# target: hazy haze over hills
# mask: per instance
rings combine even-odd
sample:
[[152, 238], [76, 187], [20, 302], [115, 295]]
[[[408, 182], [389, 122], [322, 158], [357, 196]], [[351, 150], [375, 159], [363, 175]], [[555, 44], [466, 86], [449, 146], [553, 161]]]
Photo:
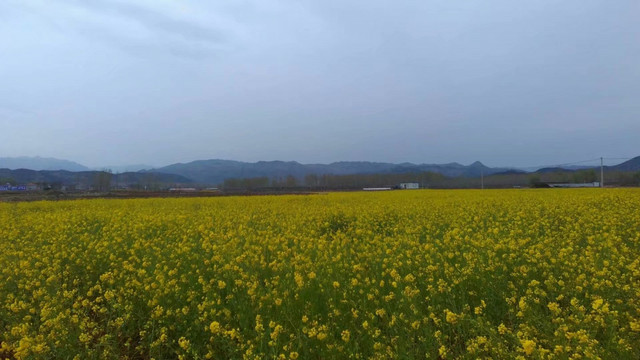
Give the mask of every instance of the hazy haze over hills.
[[101, 167], [94, 168], [94, 170], [108, 170], [115, 173], [128, 172], [134, 172], [142, 170], [150, 169], [154, 168], [154, 166], [146, 164], [134, 164], [130, 165], [109, 165]]
[[0, 157], [0, 169], [4, 168], [11, 169], [49, 170], [86, 171], [90, 169], [85, 166], [72, 161], [52, 158], [36, 157], [29, 157], [23, 156], [21, 157]]

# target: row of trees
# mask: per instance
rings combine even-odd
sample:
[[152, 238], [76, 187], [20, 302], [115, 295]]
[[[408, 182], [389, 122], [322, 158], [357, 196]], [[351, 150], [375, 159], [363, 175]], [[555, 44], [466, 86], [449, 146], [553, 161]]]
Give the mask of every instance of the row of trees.
[[[309, 189], [313, 190], [334, 189], [360, 189], [366, 187], [391, 187], [401, 183], [410, 182], [418, 182], [422, 188], [479, 188], [483, 186], [487, 188], [533, 187], [538, 184], [555, 183], [590, 183], [600, 181], [600, 174], [594, 169], [576, 171], [561, 171], [537, 173], [521, 173], [499, 174], [486, 176], [482, 179], [474, 177], [463, 177], [449, 178], [437, 173], [429, 172], [398, 174], [317, 175], [310, 174], [301, 179], [291, 176], [276, 178], [261, 177], [238, 179], [228, 179], [220, 186], [226, 190], [292, 189]], [[618, 172], [610, 171], [605, 173], [605, 184], [621, 186], [640, 186], [640, 172]]]
[[599, 176], [593, 168], [588, 170], [583, 170], [572, 172], [561, 171], [545, 173], [536, 173], [529, 176], [529, 186], [536, 187], [543, 183], [591, 183], [599, 181]]
[[114, 174], [108, 169], [96, 173], [93, 178], [93, 182], [92, 186], [94, 190], [101, 192], [109, 191], [113, 186], [118, 187], [124, 185], [130, 188], [141, 190], [150, 190], [157, 191], [169, 186], [161, 181], [156, 174], [150, 173], [142, 174], [142, 175], [130, 173], [118, 174]]
[[93, 184], [93, 188], [97, 191], [103, 192], [111, 190], [111, 185], [113, 174], [108, 170], [98, 172], [94, 175]]
[[429, 172], [423, 172], [419, 173], [391, 174], [366, 174], [344, 175], [334, 175], [326, 174], [322, 175], [312, 174], [308, 174], [301, 180], [291, 176], [271, 178], [265, 177], [246, 178], [240, 179], [235, 178], [225, 180], [222, 185], [222, 189], [231, 190], [243, 189], [250, 190], [274, 188], [338, 189], [360, 189], [364, 187], [391, 187], [403, 182], [415, 182], [420, 183], [422, 187], [426, 187], [443, 184], [447, 178], [440, 174]]
[[17, 183], [14, 178], [10, 177], [0, 177], [0, 185], [8, 184], [13, 185], [17, 185]]
[[[600, 181], [600, 173], [592, 169], [577, 171], [559, 171], [536, 173], [515, 173], [490, 175], [483, 178], [465, 177], [449, 178], [437, 173], [427, 172], [396, 174], [383, 174], [325, 175], [309, 174], [300, 179], [293, 176], [274, 177], [234, 178], [225, 180], [220, 186], [223, 190], [255, 190], [302, 189], [313, 190], [353, 189], [361, 189], [365, 187], [392, 187], [402, 183], [412, 182], [419, 183], [421, 188], [479, 188], [483, 186], [487, 188], [533, 187], [548, 183], [588, 183]], [[74, 183], [78, 189], [86, 189], [90, 188], [96, 191], [106, 192], [120, 185], [125, 185], [129, 188], [144, 190], [162, 190], [170, 186], [166, 180], [159, 178], [157, 174], [150, 173], [144, 174], [112, 174], [109, 170], [105, 171], [77, 174]], [[640, 186], [640, 172], [605, 171], [605, 185], [630, 186]], [[16, 185], [16, 179], [6, 177], [0, 178], [0, 184], [10, 183]], [[40, 182], [54, 187], [52, 182]], [[60, 185], [70, 183], [60, 181]]]

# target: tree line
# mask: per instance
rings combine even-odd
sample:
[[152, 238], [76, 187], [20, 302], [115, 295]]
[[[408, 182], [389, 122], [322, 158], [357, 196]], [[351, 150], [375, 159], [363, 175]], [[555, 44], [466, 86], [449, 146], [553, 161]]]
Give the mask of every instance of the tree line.
[[[238, 178], [227, 179], [219, 186], [224, 190], [297, 189], [320, 190], [330, 190], [334, 189], [355, 190], [367, 187], [393, 187], [401, 183], [418, 183], [421, 188], [495, 188], [534, 187], [538, 184], [557, 183], [590, 183], [600, 181], [600, 173], [593, 169], [574, 171], [558, 171], [534, 173], [517, 173], [495, 174], [482, 177], [447, 177], [438, 173], [430, 172], [425, 172], [394, 174], [356, 174], [350, 175], [310, 174], [301, 179], [291, 176], [268, 178], [270, 177]], [[640, 172], [605, 171], [605, 185], [624, 186], [640, 186]]]
[[304, 188], [316, 190], [325, 189], [361, 189], [365, 187], [393, 187], [401, 183], [406, 183], [411, 182], [420, 184], [423, 187], [430, 187], [434, 185], [441, 185], [445, 182], [447, 178], [440, 174], [432, 172], [420, 172], [416, 173], [390, 174], [358, 174], [342, 175], [324, 174], [320, 175], [316, 174], [308, 174], [304, 178], [299, 179], [293, 176], [275, 177], [233, 178], [225, 180], [219, 187], [228, 190], [236, 190], [241, 189], [252, 190], [273, 188], [271, 189]]

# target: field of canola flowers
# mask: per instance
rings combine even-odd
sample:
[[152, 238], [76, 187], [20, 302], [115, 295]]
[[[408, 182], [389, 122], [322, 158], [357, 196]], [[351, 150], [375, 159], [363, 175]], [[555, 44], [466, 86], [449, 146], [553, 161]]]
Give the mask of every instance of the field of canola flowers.
[[640, 190], [595, 189], [568, 190], [400, 191], [380, 193], [341, 193], [321, 195], [171, 199], [93, 200], [0, 204], [0, 358], [31, 359], [338, 359], [347, 358], [362, 359], [516, 359], [638, 359], [640, 352]]

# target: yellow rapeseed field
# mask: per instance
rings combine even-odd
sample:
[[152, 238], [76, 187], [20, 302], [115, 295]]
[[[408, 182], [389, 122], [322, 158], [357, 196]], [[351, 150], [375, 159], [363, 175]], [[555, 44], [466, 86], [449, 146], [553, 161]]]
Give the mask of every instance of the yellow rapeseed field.
[[341, 193], [322, 195], [170, 199], [92, 200], [0, 204], [0, 358], [31, 359], [371, 359], [514, 359], [640, 359], [640, 191], [629, 189], [399, 191], [379, 193]]

